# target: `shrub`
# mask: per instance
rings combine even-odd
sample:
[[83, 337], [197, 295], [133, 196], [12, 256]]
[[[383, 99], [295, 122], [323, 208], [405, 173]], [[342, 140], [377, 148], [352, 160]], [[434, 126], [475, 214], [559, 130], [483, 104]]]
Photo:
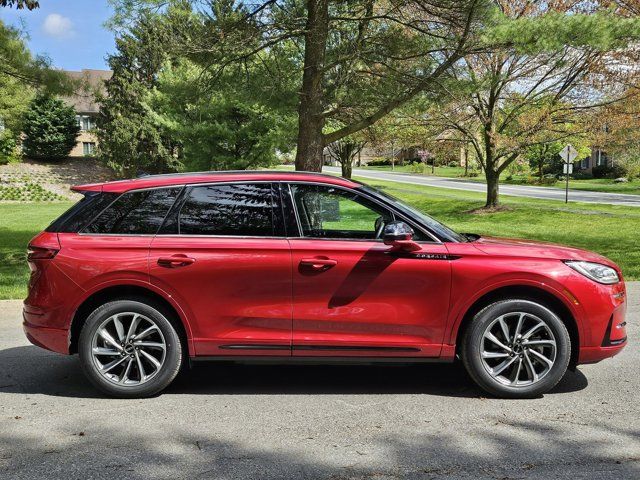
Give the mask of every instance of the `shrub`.
[[20, 154], [18, 149], [16, 140], [11, 132], [7, 130], [0, 132], [0, 165], [6, 164], [14, 161], [18, 161], [20, 157]]
[[0, 201], [53, 201], [64, 200], [63, 197], [53, 192], [47, 190], [38, 184], [32, 183], [25, 183], [27, 184], [16, 186], [0, 186]]
[[626, 176], [627, 172], [623, 165], [615, 164], [611, 166], [603, 165], [593, 167], [592, 172], [594, 178], [617, 178]]
[[26, 156], [34, 159], [53, 160], [58, 160], [66, 158], [76, 143], [76, 138], [80, 129], [76, 121], [74, 108], [64, 104], [61, 100], [44, 95], [38, 95], [31, 103], [24, 117], [24, 134], [23, 149]]
[[391, 166], [392, 162], [388, 159], [382, 158], [375, 158], [377, 159], [370, 160], [367, 165], [368, 166]]

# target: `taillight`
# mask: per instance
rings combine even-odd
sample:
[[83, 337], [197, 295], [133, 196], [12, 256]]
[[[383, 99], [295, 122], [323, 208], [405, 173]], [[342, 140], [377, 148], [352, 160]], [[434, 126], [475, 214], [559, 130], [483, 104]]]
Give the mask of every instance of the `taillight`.
[[44, 260], [53, 259], [56, 255], [60, 249], [49, 248], [35, 247], [30, 245], [28, 246], [27, 259], [28, 261], [39, 260]]

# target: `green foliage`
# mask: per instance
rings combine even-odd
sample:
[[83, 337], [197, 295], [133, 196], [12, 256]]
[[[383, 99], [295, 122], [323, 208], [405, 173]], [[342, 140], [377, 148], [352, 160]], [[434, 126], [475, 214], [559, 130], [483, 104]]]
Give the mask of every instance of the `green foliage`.
[[54, 201], [64, 200], [65, 199], [61, 196], [45, 189], [41, 185], [34, 183], [26, 183], [26, 184], [15, 186], [6, 186], [0, 185], [0, 201], [14, 201], [31, 202]]
[[588, 47], [601, 51], [610, 51], [620, 48], [626, 47], [631, 40], [640, 38], [640, 18], [625, 18], [606, 12], [599, 12], [588, 14], [579, 13], [571, 14], [556, 12], [548, 12], [539, 16], [523, 16], [515, 19], [498, 15], [494, 17], [494, 25], [487, 29], [482, 38], [487, 45], [509, 45], [521, 53], [536, 53], [554, 51], [565, 48], [568, 44], [574, 47]]
[[[158, 84], [149, 101], [154, 113], [153, 119], [167, 131], [182, 147], [182, 162], [185, 170], [215, 170], [256, 168], [276, 164], [276, 149], [281, 151], [291, 148], [287, 141], [293, 126], [293, 117], [281, 114], [274, 108], [269, 108], [256, 99], [232, 78], [218, 78], [215, 82], [199, 67], [188, 61], [184, 61], [174, 66], [166, 64], [158, 77]], [[215, 88], [207, 88], [213, 84]]]
[[627, 176], [627, 171], [623, 165], [617, 163], [611, 166], [605, 165], [597, 165], [592, 168], [592, 172], [593, 178], [599, 179], [606, 178], [613, 179]]
[[178, 156], [178, 145], [154, 119], [147, 102], [149, 91], [156, 83], [156, 77], [166, 57], [164, 46], [167, 42], [167, 33], [156, 15], [148, 14], [143, 17], [125, 34], [116, 39], [117, 52], [109, 57], [109, 64], [114, 73], [111, 79], [106, 82], [106, 96], [102, 99], [100, 115], [97, 120], [99, 145], [97, 155], [121, 177], [135, 176], [141, 173], [160, 173], [176, 171], [181, 166]]
[[11, 131], [5, 130], [0, 132], [0, 165], [6, 164], [12, 162], [20, 160], [20, 154], [17, 147], [17, 143], [15, 138]]
[[47, 95], [40, 94], [33, 99], [25, 115], [23, 129], [24, 136], [23, 145], [24, 154], [29, 158], [47, 160], [58, 160], [66, 158], [75, 145], [80, 129], [76, 121], [74, 109], [58, 99]]

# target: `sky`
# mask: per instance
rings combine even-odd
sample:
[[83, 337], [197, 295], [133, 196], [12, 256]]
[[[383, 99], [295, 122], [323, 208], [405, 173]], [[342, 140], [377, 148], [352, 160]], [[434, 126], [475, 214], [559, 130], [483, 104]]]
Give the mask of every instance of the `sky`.
[[28, 44], [32, 53], [48, 56], [54, 67], [69, 70], [80, 70], [84, 68], [97, 69], [107, 69], [106, 56], [115, 50], [114, 34], [103, 26], [104, 22], [110, 18], [112, 12], [106, 0], [40, 0], [40, 8], [32, 11], [0, 8], [0, 18], [4, 23], [18, 27], [25, 31], [29, 37]]

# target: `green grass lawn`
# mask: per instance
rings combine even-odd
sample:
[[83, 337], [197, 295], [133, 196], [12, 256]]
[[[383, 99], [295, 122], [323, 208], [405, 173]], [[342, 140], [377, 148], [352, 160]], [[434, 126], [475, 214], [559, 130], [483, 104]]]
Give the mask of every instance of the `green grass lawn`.
[[366, 179], [359, 179], [365, 183], [380, 188], [409, 203], [460, 232], [509, 237], [534, 239], [559, 243], [592, 250], [613, 260], [621, 266], [627, 280], [640, 280], [640, 208], [577, 203], [572, 202], [567, 205], [561, 202], [502, 196], [500, 201], [511, 210], [487, 214], [472, 214], [466, 212], [484, 205], [484, 194], [410, 185]]
[[[366, 183], [383, 189], [433, 216], [458, 231], [488, 235], [537, 239], [571, 245], [595, 251], [609, 257], [621, 266], [627, 279], [640, 281], [640, 208], [573, 203], [566, 205], [561, 202], [502, 196], [502, 203], [511, 210], [487, 214], [472, 214], [467, 212], [484, 204], [484, 194], [361, 179]], [[56, 203], [0, 203], [0, 299], [25, 298], [29, 272], [25, 259], [25, 252], [28, 241], [71, 205], [68, 201]], [[372, 219], [366, 219], [367, 227]]]
[[0, 299], [25, 298], [29, 274], [29, 270], [26, 261], [26, 248], [30, 239], [47, 226], [58, 216], [71, 206], [71, 202], [62, 202], [48, 203], [41, 202], [37, 203], [0, 203]]
[[[611, 179], [585, 179], [583, 180], [570, 180], [570, 188], [578, 190], [603, 192], [612, 193], [620, 193], [640, 195], [640, 181], [637, 180], [625, 183], [616, 183]], [[462, 180], [486, 183], [483, 174], [475, 177], [464, 177], [464, 168], [460, 167], [436, 167], [434, 175], [431, 172], [431, 167], [427, 167], [424, 175], [451, 178], [458, 178]], [[505, 184], [522, 185], [528, 185], [526, 176], [515, 175], [511, 180], [506, 180], [506, 174], [503, 174], [501, 182]], [[409, 173], [416, 174], [409, 165], [395, 166], [394, 173]], [[390, 166], [368, 167], [362, 167], [368, 170], [386, 172], [392, 171]], [[552, 188], [565, 188], [565, 183], [560, 180], [554, 185], [534, 185]]]

